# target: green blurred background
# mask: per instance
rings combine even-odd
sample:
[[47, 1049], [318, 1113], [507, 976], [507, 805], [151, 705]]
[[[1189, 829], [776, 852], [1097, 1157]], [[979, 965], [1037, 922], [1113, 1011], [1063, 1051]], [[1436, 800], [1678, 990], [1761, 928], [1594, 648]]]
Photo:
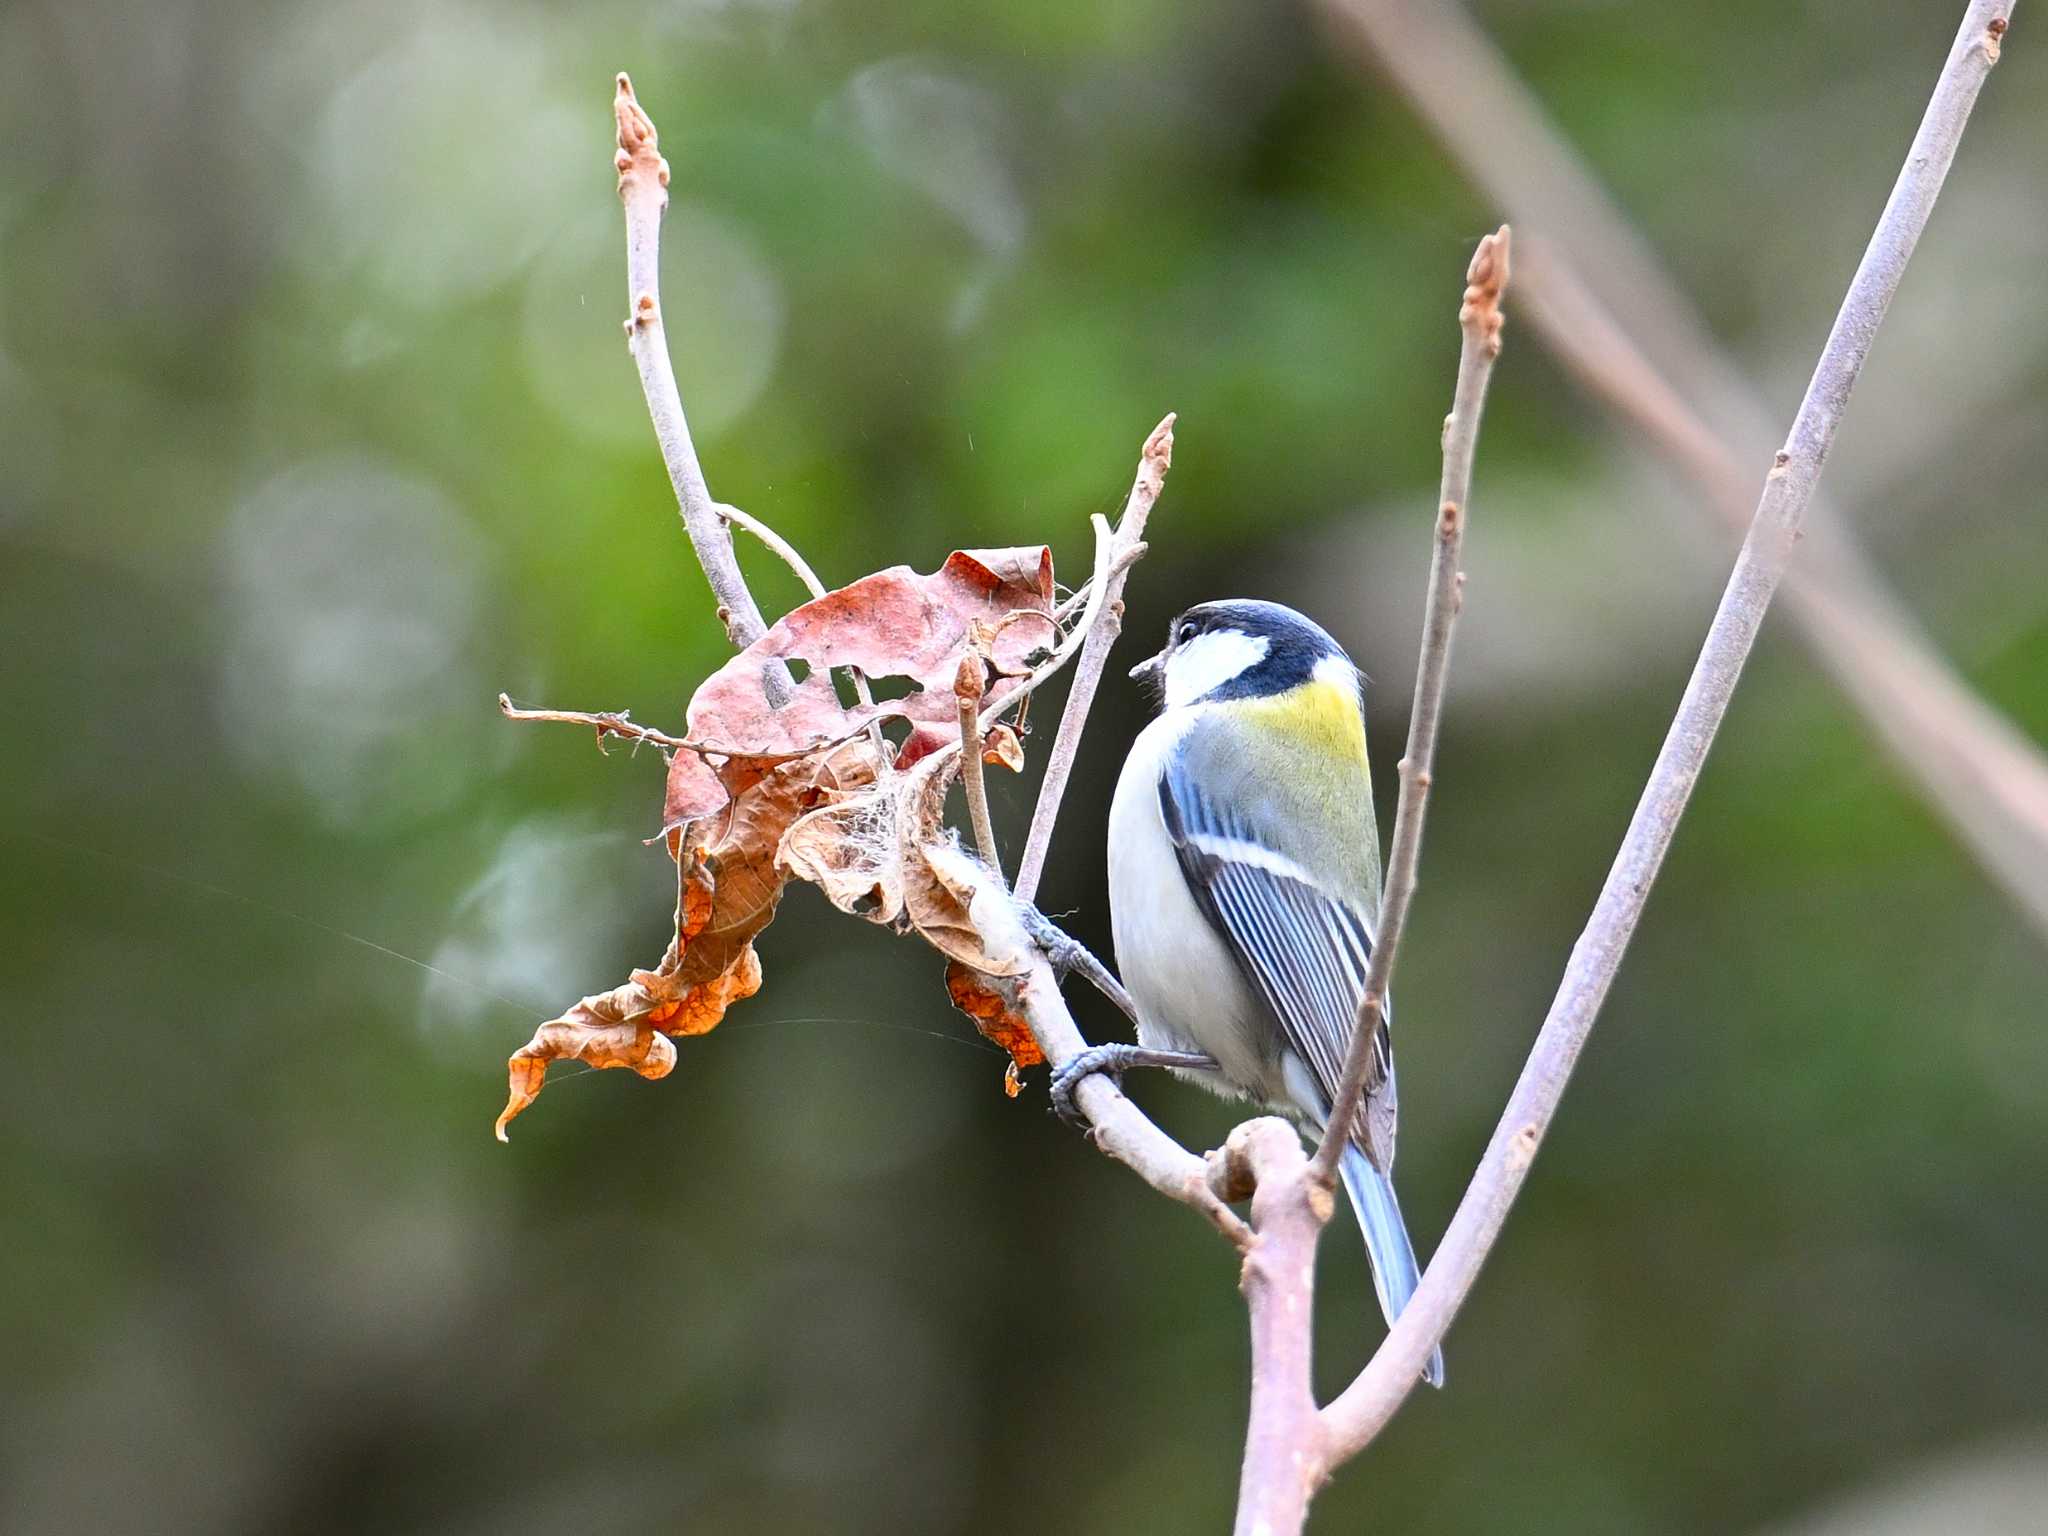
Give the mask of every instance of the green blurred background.
[[[608, 115], [613, 70], [630, 68], [677, 171], [664, 263], [677, 365], [714, 489], [779, 527], [831, 581], [972, 545], [1051, 540], [1071, 581], [1159, 415], [1182, 413], [1176, 466], [1132, 588], [1134, 661], [1179, 605], [1230, 593], [1286, 599], [1329, 623], [1372, 675], [1383, 794], [1404, 721], [1463, 263], [1495, 221], [1384, 84], [1357, 74], [1308, 12], [1239, 0], [944, 4], [928, 0], [641, 0], [558, 8], [435, 0], [17, 0], [0, 11], [0, 976], [9, 1064], [0, 1146], [0, 1520], [6, 1532], [1221, 1531], [1229, 1521], [1243, 1417], [1244, 1321], [1228, 1250], [1059, 1126], [945, 1004], [933, 956], [794, 891], [761, 944], [768, 982], [661, 1082], [564, 1071], [502, 1148], [490, 1139], [508, 1055], [538, 1019], [659, 956], [672, 888], [654, 830], [660, 764], [497, 718], [494, 694], [671, 723], [723, 644], [678, 522], [619, 332], [625, 300]], [[1902, 787], [1786, 629], [1772, 625], [1529, 1192], [1449, 1342], [1450, 1376], [1324, 1495], [1319, 1531], [2048, 1531], [2048, 966], [2041, 943]], [[1513, 319], [1478, 464], [1468, 606], [1401, 996], [1405, 1203], [1425, 1251], [1449, 1217], [1594, 895], [1709, 614], [1728, 552], [1692, 496], [1583, 398]], [[1588, 0], [1492, 0], [1477, 13], [1788, 417], [1961, 10], [1905, 0], [1651, 8]], [[1829, 483], [1943, 650], [2035, 739], [2048, 738], [2048, 292], [2048, 63], [2024, 11], [1830, 465]], [[1141, 701], [1118, 679], [1101, 700], [1043, 901], [1107, 947], [1100, 827]], [[1334, 1391], [1380, 1337], [1358, 1243], [1341, 1223], [1324, 1243], [1320, 1374]], [[1198, 1148], [1234, 1117], [1192, 1089], [1142, 1080], [1137, 1096]], [[796, 600], [785, 571], [743, 550], [766, 608]], [[997, 815], [1015, 853], [1030, 785], [1002, 784]]]

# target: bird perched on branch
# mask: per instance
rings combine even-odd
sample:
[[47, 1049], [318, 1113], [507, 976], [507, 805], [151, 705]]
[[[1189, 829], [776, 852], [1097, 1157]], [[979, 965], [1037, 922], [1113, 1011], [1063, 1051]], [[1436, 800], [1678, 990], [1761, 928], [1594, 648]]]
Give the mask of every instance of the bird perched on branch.
[[[1329, 633], [1290, 608], [1261, 601], [1233, 600], [1196, 605], [1173, 621], [1166, 648], [1131, 673], [1161, 690], [1163, 710], [1138, 738], [1121, 773], [1109, 822], [1108, 862], [1116, 956], [1137, 1013], [1138, 1047], [1105, 1046], [1074, 1061], [1064, 1078], [1139, 1065], [1165, 1066], [1219, 1093], [1249, 1097], [1320, 1131], [1327, 1121], [1352, 1037], [1381, 911], [1381, 858], [1370, 783], [1359, 671]], [[1419, 1270], [1391, 1182], [1398, 1108], [1391, 1038], [1383, 1016], [1362, 1100], [1339, 1166], [1365, 1238], [1381, 1307], [1390, 1325], [1414, 1292]], [[1438, 1351], [1424, 1374], [1440, 1386], [1444, 1367]]]

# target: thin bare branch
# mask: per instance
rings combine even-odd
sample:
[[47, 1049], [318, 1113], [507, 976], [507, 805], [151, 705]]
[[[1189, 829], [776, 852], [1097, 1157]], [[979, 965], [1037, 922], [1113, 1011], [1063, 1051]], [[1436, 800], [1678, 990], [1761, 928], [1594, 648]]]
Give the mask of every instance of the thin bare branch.
[[[1918, 787], [1922, 798], [2041, 929], [2048, 932], [2048, 761], [2012, 722], [1964, 685], [1875, 582], [1854, 550], [1839, 539], [1809, 539], [1785, 595], [1802, 632], [1872, 731]], [[1739, 523], [1750, 511], [1750, 479], [1735, 451], [1653, 365], [1560, 253], [1545, 251], [1542, 285], [1524, 294], [1532, 323], [1556, 355], [1593, 395], [1641, 433], [1698, 486], [1713, 507]]]
[[631, 720], [628, 712], [588, 712], [522, 708], [514, 705], [507, 694], [501, 692], [497, 700], [502, 715], [511, 720], [567, 723], [583, 725], [595, 731], [601, 748], [605, 738], [613, 736], [636, 742], [648, 742], [667, 750], [681, 750], [701, 753], [710, 749], [684, 738], [678, 738]]
[[1433, 550], [1406, 752], [1399, 763], [1399, 794], [1390, 843], [1384, 894], [1366, 981], [1341, 1077], [1313, 1164], [1315, 1176], [1326, 1184], [1334, 1180], [1338, 1159], [1351, 1137], [1373, 1056], [1395, 960], [1418, 877], [1420, 849], [1447, 680], [1452, 640], [1461, 601], [1460, 551], [1468, 516], [1472, 468], [1486, 392], [1500, 347], [1503, 317], [1500, 305], [1510, 270], [1510, 230], [1505, 225], [1481, 241], [1469, 266], [1458, 318], [1462, 341], [1453, 405], [1443, 431], [1441, 480]]
[[[1402, 0], [1322, 0], [1339, 36], [1391, 79], [1472, 179], [1523, 231], [1517, 291], [1532, 325], [1570, 369], [1625, 419], [1647, 432], [1705, 491], [1707, 503], [1737, 531], [1746, 527], [1754, 503], [1748, 465], [1774, 430], [1766, 405], [1712, 336], [1686, 296], [1582, 163], [1487, 35], [1456, 4]], [[1808, 543], [1787, 594], [1790, 613], [1817, 657], [1920, 796], [2041, 930], [2048, 933], [2048, 757], [1971, 689], [1935, 649], [1860, 550], [1846, 521], [1817, 496], [1808, 517]]]
[[1408, 1395], [1474, 1281], [1521, 1187], [1617, 970], [1793, 548], [1848, 398], [1948, 171], [1965, 125], [2006, 30], [2013, 0], [1972, 0], [1887, 205], [1850, 285], [1788, 436], [1766, 479], [1752, 523], [1676, 714], [1600, 896], [1568, 963], [1555, 999], [1477, 1172], [1412, 1300], [1361, 1374], [1323, 1412], [1329, 1464], [1335, 1466], [1368, 1444]]
[[1099, 618], [1089, 627], [1055, 739], [1051, 747], [1019, 868], [1015, 891], [1025, 901], [1033, 900], [1043, 872], [1054, 827], [1078, 751], [1080, 740], [1110, 651], [1120, 633], [1122, 621], [1121, 596], [1129, 568], [1143, 554], [1145, 527], [1171, 464], [1176, 416], [1170, 412], [1145, 440], [1134, 482], [1117, 527], [1108, 571], [1099, 576], [1090, 600], [1102, 594]]
[[1114, 553], [1115, 537], [1106, 519], [1099, 514], [1090, 518], [1095, 540], [1094, 565], [1090, 580], [1088, 598], [1080, 618], [1061, 640], [1053, 655], [1031, 671], [1024, 681], [981, 712], [980, 723], [984, 732], [1010, 710], [1020, 706], [1028, 696], [1075, 660], [1077, 654], [1084, 649], [1089, 637], [1108, 612], [1109, 576], [1115, 568]]
[[807, 561], [792, 545], [770, 526], [735, 506], [723, 502], [714, 504], [715, 512], [722, 522], [740, 527], [749, 533], [787, 565], [813, 599], [824, 597], [828, 590]]
[[[1180, 1145], [1158, 1127], [1106, 1075], [1096, 1074], [1084, 1079], [1076, 1090], [1075, 1100], [1091, 1124], [1090, 1138], [1101, 1151], [1136, 1171], [1153, 1189], [1196, 1210], [1242, 1251], [1253, 1242], [1250, 1229], [1210, 1187], [1209, 1164]], [[1015, 983], [1019, 1006], [1047, 1060], [1055, 1071], [1088, 1047], [1066, 1004], [1052, 966], [1041, 951], [1035, 954], [1027, 971]]]
[[[767, 626], [737, 564], [731, 538], [708, 488], [686, 420], [667, 345], [659, 294], [659, 249], [661, 221], [668, 203], [669, 165], [659, 153], [656, 127], [636, 98], [628, 75], [617, 74], [614, 108], [617, 131], [618, 190], [625, 214], [629, 308], [626, 334], [685, 529], [716, 600], [720, 619], [733, 646], [743, 648], [761, 637]], [[780, 706], [790, 695], [792, 681], [786, 665], [775, 661], [764, 672], [770, 702]]]
[[959, 665], [955, 688], [960, 736], [960, 774], [970, 813], [971, 826], [981, 860], [1000, 880], [1002, 868], [988, 803], [979, 708], [985, 689], [984, 660], [972, 646]]

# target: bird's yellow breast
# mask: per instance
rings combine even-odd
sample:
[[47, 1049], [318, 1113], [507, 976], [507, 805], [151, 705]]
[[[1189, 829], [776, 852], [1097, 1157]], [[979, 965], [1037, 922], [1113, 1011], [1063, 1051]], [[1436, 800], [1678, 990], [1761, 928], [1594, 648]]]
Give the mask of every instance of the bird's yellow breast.
[[1236, 707], [1244, 711], [1247, 721], [1306, 752], [1325, 754], [1343, 763], [1365, 765], [1367, 756], [1364, 722], [1355, 695], [1333, 683], [1316, 678], [1279, 694], [1241, 701]]

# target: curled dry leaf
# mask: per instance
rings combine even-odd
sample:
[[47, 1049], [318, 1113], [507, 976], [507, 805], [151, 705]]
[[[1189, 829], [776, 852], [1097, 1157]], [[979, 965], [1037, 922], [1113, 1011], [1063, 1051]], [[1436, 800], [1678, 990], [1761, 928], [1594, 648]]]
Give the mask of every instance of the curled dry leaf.
[[711, 816], [671, 830], [664, 841], [679, 870], [675, 934], [656, 969], [635, 971], [625, 984], [585, 998], [559, 1018], [546, 1022], [508, 1062], [509, 1094], [496, 1128], [499, 1140], [507, 1140], [507, 1125], [540, 1093], [550, 1061], [577, 1058], [594, 1068], [625, 1067], [651, 1079], [665, 1076], [677, 1059], [667, 1036], [703, 1034], [718, 1024], [731, 1002], [752, 995], [761, 985], [761, 968], [751, 942], [772, 918], [785, 881], [774, 856], [783, 831], [818, 796], [819, 767], [801, 760], [749, 775], [728, 806]]
[[1007, 724], [998, 723], [984, 736], [982, 757], [985, 764], [1004, 767], [1013, 773], [1021, 773], [1025, 765], [1025, 756], [1021, 740], [1015, 730]]
[[1014, 975], [1026, 968], [1029, 942], [1014, 914], [1014, 903], [1000, 879], [964, 850], [943, 823], [945, 796], [959, 765], [957, 754], [926, 759], [908, 770], [844, 792], [824, 791], [822, 805], [799, 819], [785, 834], [778, 858], [784, 874], [814, 882], [839, 909], [881, 924], [917, 931], [948, 957], [992, 975]]
[[1005, 1090], [1012, 1098], [1018, 1093], [1016, 1071], [1042, 1063], [1045, 1058], [1013, 994], [1013, 982], [983, 974], [957, 960], [949, 960], [944, 977], [950, 1001], [973, 1021], [981, 1034], [1010, 1053], [1011, 1063], [1005, 1077]]

